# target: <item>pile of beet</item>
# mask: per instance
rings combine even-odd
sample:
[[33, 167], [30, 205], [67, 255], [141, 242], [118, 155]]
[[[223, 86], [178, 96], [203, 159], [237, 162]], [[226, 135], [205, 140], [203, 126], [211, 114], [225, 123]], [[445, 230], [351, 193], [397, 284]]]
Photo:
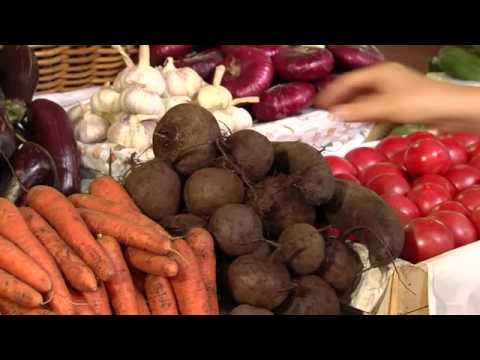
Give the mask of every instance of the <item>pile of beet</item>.
[[176, 59], [175, 66], [180, 67], [192, 67], [207, 83], [212, 81], [216, 67], [223, 64], [227, 69], [222, 85], [230, 91], [234, 98], [260, 97], [260, 102], [249, 109], [258, 121], [267, 122], [277, 120], [298, 114], [312, 105], [317, 92], [338, 74], [378, 63], [384, 61], [383, 55], [374, 47], [363, 45], [329, 45], [325, 48], [287, 45], [218, 45], [203, 47], [195, 47], [191, 45], [151, 45], [152, 64], [162, 65], [168, 56]]
[[[181, 236], [196, 227], [206, 227], [216, 240], [219, 298], [225, 312], [236, 314], [336, 315], [342, 313], [358, 283], [363, 269], [362, 263], [346, 237], [353, 233], [370, 251], [372, 267], [387, 265], [399, 256], [403, 248], [404, 234], [393, 210], [376, 194], [353, 183], [335, 179], [320, 151], [304, 143], [272, 143], [262, 135], [252, 130], [242, 130], [228, 137], [222, 135], [212, 114], [198, 105], [185, 104], [172, 108], [159, 123], [155, 131], [153, 142], [156, 159], [133, 168], [125, 181], [126, 188], [140, 209], [166, 228], [172, 235]], [[332, 236], [331, 227], [339, 229], [345, 236]]]

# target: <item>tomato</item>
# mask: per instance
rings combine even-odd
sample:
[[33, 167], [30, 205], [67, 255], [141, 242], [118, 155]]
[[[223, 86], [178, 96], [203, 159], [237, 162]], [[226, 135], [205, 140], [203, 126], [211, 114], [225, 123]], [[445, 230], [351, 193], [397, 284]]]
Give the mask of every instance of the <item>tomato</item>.
[[436, 137], [431, 133], [426, 131], [420, 131], [411, 134], [407, 136], [407, 139], [412, 143], [420, 140], [427, 139], [432, 139]]
[[382, 195], [383, 198], [386, 203], [390, 205], [397, 215], [400, 221], [404, 226], [414, 219], [420, 217], [420, 212], [417, 206], [410, 200], [406, 197], [401, 195]]
[[363, 147], [352, 150], [348, 153], [345, 158], [352, 164], [356, 167], [359, 173], [363, 173], [366, 169], [373, 165], [377, 163], [382, 162], [387, 160], [383, 154], [372, 148]]
[[469, 161], [469, 165], [475, 168], [480, 169], [480, 155], [479, 157], [478, 155], [474, 157]]
[[478, 240], [477, 231], [475, 227], [471, 221], [463, 214], [451, 211], [442, 211], [433, 213], [430, 217], [439, 221], [445, 225], [452, 233], [455, 243], [456, 248], [464, 246]]
[[367, 185], [368, 188], [380, 195], [388, 195], [392, 194], [403, 195], [407, 194], [410, 190], [410, 186], [403, 176], [396, 174], [384, 174], [376, 177], [370, 181]]
[[412, 221], [405, 228], [405, 243], [402, 255], [403, 259], [414, 264], [427, 260], [452, 250], [455, 248], [455, 243], [453, 235], [449, 229], [442, 223], [437, 220], [430, 218], [420, 218]]
[[421, 177], [414, 181], [414, 186], [426, 183], [435, 183], [440, 185], [444, 187], [451, 195], [453, 198], [456, 194], [456, 189], [450, 181], [446, 178], [442, 176], [434, 174], [430, 174], [432, 175], [425, 175]]
[[472, 222], [476, 228], [477, 230], [477, 234], [480, 234], [480, 208], [478, 208], [472, 212], [471, 217]]
[[457, 201], [448, 201], [446, 202], [441, 204], [435, 207], [432, 211], [432, 213], [442, 211], [452, 211], [463, 214], [464, 215], [468, 217], [470, 216], [470, 213], [465, 206], [461, 203]]
[[[324, 233], [325, 238], [332, 238], [337, 239], [341, 238], [342, 234], [342, 231], [339, 229], [334, 227], [330, 227], [326, 229]], [[359, 240], [354, 236], [356, 235], [352, 234], [346, 239], [352, 242], [356, 242]]]
[[362, 183], [367, 184], [376, 177], [380, 175], [387, 174], [396, 174], [400, 176], [404, 177], [404, 173], [402, 171], [397, 165], [387, 162], [380, 162], [368, 168], [360, 177]]
[[440, 141], [447, 147], [453, 165], [459, 164], [463, 164], [467, 163], [468, 159], [468, 155], [466, 150], [464, 146], [456, 140], [452, 138], [447, 138]]
[[447, 190], [446, 190], [441, 186], [437, 184], [431, 183], [426, 183], [415, 186], [408, 194], [407, 197], [418, 206], [419, 209], [422, 216], [426, 216], [430, 214], [433, 208], [447, 201], [451, 200], [451, 197]]
[[445, 176], [454, 186], [458, 192], [460, 192], [480, 182], [480, 170], [472, 166], [466, 165], [456, 165], [447, 172]]
[[448, 171], [452, 163], [450, 157], [448, 150], [439, 140], [433, 139], [425, 139], [413, 143], [408, 149], [405, 154], [405, 165], [409, 173], [414, 176], [420, 176], [430, 174], [442, 174]]
[[354, 176], [350, 174], [339, 174], [335, 176], [338, 179], [348, 181], [355, 183], [359, 185], [362, 185], [360, 181]]
[[477, 145], [472, 146], [468, 148], [467, 147], [467, 152], [469, 156], [470, 159], [472, 159], [480, 155], [480, 144], [475, 144]]
[[465, 190], [457, 196], [456, 200], [464, 205], [467, 209], [471, 213], [479, 207], [480, 207], [480, 186], [474, 186]]
[[352, 175], [356, 177], [358, 173], [357, 169], [347, 160], [343, 158], [336, 156], [326, 156], [325, 159], [329, 165], [333, 175], [335, 176], [341, 174], [347, 174]]
[[392, 136], [385, 138], [382, 142], [377, 145], [376, 149], [384, 155], [389, 159], [392, 159], [394, 155], [398, 153], [407, 149], [411, 142], [410, 140], [404, 137], [398, 136]]
[[464, 146], [465, 149], [471, 148], [479, 144], [480, 144], [480, 135], [473, 134], [471, 133], [455, 133], [457, 134], [453, 134], [450, 136]]
[[396, 165], [403, 171], [407, 171], [406, 167], [405, 166], [405, 156], [406, 150], [399, 152], [392, 157], [391, 162]]

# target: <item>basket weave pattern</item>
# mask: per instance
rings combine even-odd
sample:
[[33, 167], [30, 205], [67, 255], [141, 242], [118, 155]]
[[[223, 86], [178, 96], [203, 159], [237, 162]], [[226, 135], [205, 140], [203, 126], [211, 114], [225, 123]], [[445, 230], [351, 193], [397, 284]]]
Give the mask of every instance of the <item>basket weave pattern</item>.
[[[109, 45], [30, 45], [33, 49], [38, 60], [39, 72], [40, 76], [38, 85], [37, 92], [44, 93], [68, 91], [91, 86], [101, 86], [114, 80], [116, 76], [125, 66], [121, 55]], [[124, 47], [128, 54], [133, 57], [138, 53], [138, 46], [134, 45], [126, 45]]]

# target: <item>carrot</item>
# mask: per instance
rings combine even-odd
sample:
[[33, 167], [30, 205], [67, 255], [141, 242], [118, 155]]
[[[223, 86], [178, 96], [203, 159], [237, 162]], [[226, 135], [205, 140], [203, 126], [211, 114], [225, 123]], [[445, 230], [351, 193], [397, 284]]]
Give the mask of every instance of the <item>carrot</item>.
[[97, 315], [112, 315], [111, 309], [107, 292], [104, 284], [100, 283], [97, 290], [92, 292], [83, 292], [82, 294], [88, 303], [95, 313]]
[[13, 276], [2, 270], [0, 270], [0, 297], [4, 298], [13, 302], [21, 306], [32, 308], [38, 307], [42, 305], [42, 295], [30, 286], [22, 282]]
[[71, 248], [64, 242], [53, 228], [34, 210], [30, 208], [20, 208], [20, 211], [31, 230], [38, 239], [45, 247], [54, 258], [62, 271], [67, 281], [78, 291], [95, 291], [97, 288], [97, 281], [93, 272], [85, 263], [81, 258], [77, 256]]
[[147, 275], [145, 282], [145, 290], [147, 299], [152, 315], [179, 315], [174, 293], [171, 285], [167, 278], [153, 275]]
[[[146, 276], [146, 274], [144, 273], [132, 266], [129, 266], [130, 274], [131, 274], [134, 285], [141, 293], [145, 293], [144, 285]], [[125, 251], [125, 257], [127, 260], [128, 256]]]
[[179, 310], [182, 315], [209, 315], [210, 311], [208, 297], [206, 287], [203, 280], [198, 261], [192, 249], [184, 239], [178, 239], [173, 244], [173, 248], [182, 256], [178, 263], [179, 267], [179, 272], [177, 276], [170, 279], [177, 301]]
[[71, 297], [74, 302], [75, 311], [75, 315], [85, 316], [89, 316], [96, 315], [94, 311], [88, 303], [86, 299], [79, 293], [75, 291], [71, 291]]
[[165, 256], [161, 256], [154, 254], [141, 250], [129, 247], [127, 250], [128, 259], [131, 265], [136, 268], [148, 274], [160, 276], [168, 278], [176, 276], [178, 273], [178, 264], [173, 260]]
[[108, 176], [104, 176], [95, 179], [91, 184], [89, 190], [90, 194], [96, 196], [100, 197], [104, 199], [119, 203], [123, 206], [137, 212], [141, 212], [140, 210], [123, 186], [113, 178]]
[[80, 214], [92, 232], [107, 235], [113, 237], [123, 244], [129, 246], [148, 251], [161, 255], [168, 255], [171, 251], [171, 241], [168, 236], [157, 232], [152, 228], [140, 226], [122, 219], [115, 216], [92, 210], [84, 209], [77, 209]]
[[0, 314], [3, 315], [56, 315], [56, 314], [48, 310], [41, 308], [37, 308], [33, 309], [20, 306], [6, 299], [0, 298]]
[[107, 291], [109, 295], [113, 309], [116, 315], [139, 315], [137, 301], [134, 284], [127, 265], [123, 256], [121, 248], [117, 240], [109, 236], [101, 236], [98, 240], [99, 242], [111, 259], [115, 269], [115, 274], [113, 278], [105, 283]]
[[136, 291], [137, 303], [140, 315], [146, 316], [151, 315], [151, 313], [144, 296], [136, 288]]
[[[68, 290], [60, 270], [51, 255], [30, 230], [19, 210], [12, 203], [5, 199], [0, 199], [0, 233], [15, 244], [33, 259], [49, 275], [52, 286], [53, 296], [49, 305], [51, 309], [61, 315], [66, 315], [73, 314], [74, 310], [71, 301]], [[47, 207], [53, 205], [47, 203]]]
[[195, 228], [188, 233], [186, 240], [194, 252], [199, 264], [201, 274], [206, 287], [211, 315], [219, 315], [219, 308], [217, 290], [216, 267], [216, 259], [214, 245], [214, 241], [211, 235], [207, 230], [200, 228]]
[[0, 268], [11, 274], [32, 287], [36, 290], [42, 293], [46, 293], [51, 290], [52, 284], [49, 276], [31, 257], [26, 254], [14, 244], [10, 241], [1, 236], [0, 237]]
[[66, 241], [103, 282], [109, 279], [114, 275], [114, 268], [109, 258], [102, 248], [95, 240], [75, 208], [63, 195], [53, 188], [44, 186], [36, 186], [31, 189], [27, 196], [27, 203], [45, 219], [50, 223], [64, 241]]
[[34, 309], [25, 312], [25, 315], [32, 316], [58, 316], [58, 314], [54, 312], [50, 311], [46, 309]]

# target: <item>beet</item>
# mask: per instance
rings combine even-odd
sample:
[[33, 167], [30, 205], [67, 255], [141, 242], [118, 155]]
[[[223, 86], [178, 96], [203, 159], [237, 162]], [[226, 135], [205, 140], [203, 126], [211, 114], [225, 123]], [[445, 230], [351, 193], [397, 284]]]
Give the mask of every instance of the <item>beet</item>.
[[289, 226], [299, 223], [314, 224], [316, 216], [316, 212], [314, 207], [307, 204], [299, 191], [293, 186], [294, 182], [289, 176], [283, 174], [273, 177], [269, 177], [255, 185], [253, 190], [248, 191], [248, 203], [261, 218], [267, 238], [276, 238]]
[[251, 207], [241, 204], [230, 204], [222, 207], [217, 210], [210, 219], [208, 228], [210, 232], [214, 237], [217, 243], [224, 254], [234, 257], [249, 254], [257, 250], [263, 242], [263, 228], [261, 220]]
[[241, 316], [270, 316], [274, 315], [271, 311], [264, 309], [255, 307], [248, 305], [241, 305], [237, 307], [230, 313], [230, 315]]
[[233, 48], [229, 48], [224, 63], [227, 71], [223, 79], [222, 85], [230, 91], [234, 98], [252, 97], [261, 95], [272, 85], [274, 74], [274, 68], [271, 59], [260, 50], [249, 47], [237, 47]]
[[293, 176], [296, 178], [295, 187], [299, 189], [307, 203], [316, 206], [321, 206], [331, 199], [335, 190], [335, 179], [326, 160], [318, 150], [307, 144], [298, 142], [284, 142], [275, 144], [275, 168], [280, 171]]
[[163, 65], [166, 59], [170, 57], [177, 59], [182, 57], [188, 54], [192, 51], [193, 45], [150, 45], [150, 49], [151, 65], [154, 66], [158, 66]]
[[260, 98], [260, 102], [252, 106], [252, 110], [254, 115], [257, 120], [265, 122], [274, 121], [296, 115], [308, 108], [312, 105], [316, 94], [316, 90], [315, 86], [309, 83], [299, 82], [295, 82], [295, 83], [283, 84], [275, 86], [266, 91]]
[[172, 168], [163, 161], [159, 159], [154, 159], [133, 169], [126, 179], [125, 184], [126, 189], [139, 208], [148, 216], [157, 221], [168, 216], [175, 215], [178, 211], [180, 203], [181, 191], [181, 183], [178, 175]]
[[308, 276], [295, 280], [298, 287], [295, 291], [294, 299], [288, 308], [283, 314], [286, 315], [319, 316], [336, 315], [340, 315], [341, 312], [339, 300], [334, 290], [323, 280], [317, 276]]
[[218, 150], [215, 142], [220, 138], [221, 134], [218, 123], [212, 114], [208, 111], [199, 106], [191, 104], [181, 104], [168, 111], [158, 124], [154, 132], [153, 145], [153, 149], [156, 157], [172, 164], [177, 171], [183, 175], [190, 175], [195, 171], [210, 165], [218, 157]]
[[180, 214], [178, 215], [171, 216], [161, 219], [160, 223], [169, 233], [175, 236], [183, 236], [187, 234], [191, 229], [198, 228], [206, 228], [207, 224], [205, 220], [197, 216], [189, 214]]
[[214, 73], [217, 66], [221, 65], [224, 59], [223, 53], [219, 49], [213, 48], [215, 49], [209, 49], [193, 55], [185, 57], [174, 62], [177, 68], [189, 67], [196, 71], [205, 81], [210, 82], [213, 78]]
[[284, 265], [276, 263], [267, 257], [263, 258], [256, 256], [247, 255], [238, 258], [231, 264], [228, 270], [228, 279], [231, 292], [235, 301], [240, 304], [246, 304], [257, 307], [273, 310], [284, 302], [287, 298], [292, 285], [289, 272]]
[[384, 55], [377, 49], [371, 46], [359, 45], [328, 45], [327, 47], [333, 54], [338, 64], [342, 70], [352, 70], [368, 66], [385, 61]]
[[282, 49], [273, 58], [273, 62], [277, 73], [283, 80], [291, 82], [298, 81], [307, 82], [320, 80], [329, 76], [333, 72], [335, 61], [333, 55], [328, 49], [315, 49], [298, 46], [296, 47], [290, 47]]
[[244, 186], [240, 178], [230, 170], [215, 168], [205, 168], [195, 172], [187, 181], [184, 188], [184, 197], [185, 203], [190, 213], [200, 216], [211, 216], [216, 210], [225, 205], [230, 204], [239, 204], [243, 203], [245, 192]]

